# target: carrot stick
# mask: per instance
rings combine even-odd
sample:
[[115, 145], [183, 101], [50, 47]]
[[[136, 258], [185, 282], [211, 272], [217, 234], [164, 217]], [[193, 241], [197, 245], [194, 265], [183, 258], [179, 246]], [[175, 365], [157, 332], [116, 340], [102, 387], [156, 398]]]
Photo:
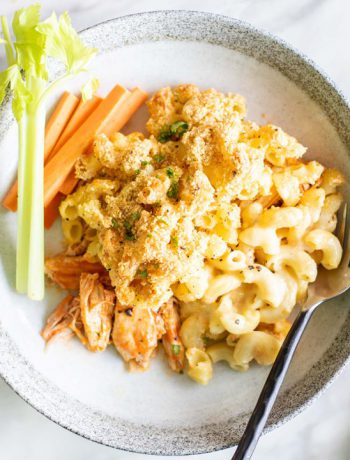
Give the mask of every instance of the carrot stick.
[[[58, 139], [72, 115], [79, 102], [79, 99], [71, 93], [65, 92], [61, 97], [54, 110], [46, 125], [45, 132], [44, 157], [44, 162], [48, 158]], [[18, 184], [16, 179], [2, 201], [2, 205], [9, 210], [15, 212], [17, 209], [17, 202]]]
[[[131, 117], [138, 109], [147, 98], [147, 94], [139, 88], [134, 88], [130, 95], [123, 103], [118, 114], [115, 118], [111, 119], [110, 123], [105, 126], [103, 133], [109, 136], [114, 132], [118, 131], [128, 122]], [[66, 195], [70, 194], [74, 189], [78, 183], [78, 179], [76, 178], [74, 169], [74, 167], [60, 188], [60, 192]]]
[[123, 103], [118, 113], [115, 117], [111, 117], [101, 132], [109, 136], [115, 132], [120, 131], [123, 127], [129, 120], [131, 117], [140, 107], [146, 100], [148, 96], [146, 92], [137, 87], [132, 90], [130, 95]]
[[96, 109], [68, 140], [55, 155], [50, 159], [45, 167], [44, 174], [44, 205], [46, 206], [50, 203], [57, 193], [73, 167], [77, 158], [85, 152], [97, 134], [104, 132], [106, 126], [110, 124], [110, 120], [116, 117], [119, 117], [119, 113], [124, 101], [130, 93], [122, 86], [116, 85]]
[[65, 195], [69, 195], [73, 191], [77, 184], [79, 180], [80, 179], [77, 179], [75, 175], [75, 171], [74, 167], [73, 167], [66, 179], [63, 183], [60, 188], [60, 192], [64, 194]]
[[64, 92], [54, 110], [46, 125], [45, 130], [45, 151], [44, 156], [45, 160], [47, 159], [53, 149], [54, 149], [55, 145], [77, 107], [79, 102], [79, 98], [69, 92]]
[[93, 96], [93, 97], [85, 102], [81, 99], [75, 111], [66, 126], [50, 154], [48, 160], [54, 156], [57, 152], [67, 141], [73, 134], [91, 114], [101, 102], [102, 98], [97, 96]]
[[58, 193], [50, 203], [44, 210], [44, 224], [46, 229], [52, 228], [51, 227], [56, 219], [59, 215], [59, 211], [58, 209], [61, 202], [64, 197], [63, 193]]
[[9, 210], [9, 211], [16, 212], [17, 208], [17, 201], [18, 185], [17, 178], [13, 183], [3, 199], [2, 204], [5, 208]]

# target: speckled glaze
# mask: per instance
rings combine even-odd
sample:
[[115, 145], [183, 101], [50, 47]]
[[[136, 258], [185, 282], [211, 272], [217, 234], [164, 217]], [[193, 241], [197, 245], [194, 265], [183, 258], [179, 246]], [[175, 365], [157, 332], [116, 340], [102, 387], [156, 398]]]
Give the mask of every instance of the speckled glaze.
[[[280, 40], [249, 25], [230, 18], [197, 12], [179, 11], [162, 11], [122, 17], [96, 26], [81, 33], [87, 43], [99, 48], [102, 53], [118, 47], [145, 42], [164, 40], [189, 41], [203, 41], [241, 52], [275, 68], [307, 93], [325, 112], [345, 145], [350, 145], [350, 110], [343, 97], [328, 78], [311, 62]], [[0, 374], [21, 397], [50, 419], [70, 430], [91, 440], [120, 449], [149, 454], [175, 455], [196, 454], [218, 450], [233, 446], [239, 439], [249, 416], [248, 412], [238, 417], [228, 418], [225, 422], [197, 425], [190, 429], [178, 427], [174, 428], [135, 424], [122, 419], [117, 419], [84, 404], [73, 398], [49, 381], [25, 359], [3, 326], [0, 319]], [[345, 365], [350, 353], [350, 314], [339, 331], [332, 345], [298, 383], [281, 394], [270, 417], [266, 430], [271, 430], [297, 414], [325, 389]], [[4, 136], [13, 121], [7, 104], [0, 109], [0, 138]]]

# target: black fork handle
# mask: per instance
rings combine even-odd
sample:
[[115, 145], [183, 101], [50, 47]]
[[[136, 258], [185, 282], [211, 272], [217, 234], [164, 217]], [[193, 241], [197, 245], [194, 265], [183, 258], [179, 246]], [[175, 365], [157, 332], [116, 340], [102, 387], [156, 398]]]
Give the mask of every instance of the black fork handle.
[[293, 356], [303, 333], [314, 311], [314, 307], [305, 311], [301, 311], [293, 323], [291, 328], [270, 371], [259, 398], [242, 437], [231, 460], [249, 460], [253, 453], [264, 428], [277, 396], [286, 375]]

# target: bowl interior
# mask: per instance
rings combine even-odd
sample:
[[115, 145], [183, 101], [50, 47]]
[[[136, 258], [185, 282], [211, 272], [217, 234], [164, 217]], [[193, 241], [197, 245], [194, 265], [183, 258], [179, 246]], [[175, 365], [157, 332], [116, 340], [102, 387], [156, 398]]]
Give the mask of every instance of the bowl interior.
[[[238, 440], [247, 417], [254, 405], [268, 370], [254, 366], [246, 374], [234, 373], [223, 365], [216, 365], [213, 379], [207, 387], [198, 386], [184, 376], [175, 375], [169, 371], [161, 353], [154, 360], [148, 373], [129, 374], [112, 347], [102, 354], [90, 354], [75, 340], [67, 342], [57, 341], [46, 349], [39, 333], [47, 315], [64, 295], [57, 288], [49, 287], [44, 302], [32, 302], [14, 292], [16, 217], [1, 210], [0, 219], [2, 234], [0, 245], [2, 264], [0, 271], [0, 288], [2, 299], [0, 306], [0, 372], [21, 395], [53, 420], [93, 440], [124, 449], [149, 453], [178, 454], [206, 452], [229, 446]], [[247, 34], [252, 52], [247, 54], [228, 36], [229, 44], [206, 39], [198, 20], [192, 23], [198, 34], [191, 36], [179, 26], [175, 34], [171, 20], [168, 25], [174, 36], [169, 38], [153, 16], [154, 36], [147, 27], [144, 31], [139, 16], [120, 21], [116, 20], [85, 32], [86, 39], [102, 50], [91, 69], [101, 82], [100, 94], [104, 94], [117, 82], [129, 87], [139, 86], [151, 92], [163, 86], [194, 82], [202, 88], [213, 87], [225, 92], [238, 92], [247, 98], [248, 118], [260, 123], [272, 122], [296, 137], [309, 148], [307, 158], [319, 160], [326, 165], [338, 167], [349, 177], [350, 172], [349, 153], [344, 146], [342, 128], [334, 124], [320, 101], [311, 99], [314, 90], [302, 89], [282, 71], [272, 56], [269, 65], [253, 57], [257, 40]], [[341, 365], [349, 351], [344, 342], [344, 323], [350, 312], [344, 297], [322, 307], [313, 320], [298, 350], [280, 399], [275, 408], [270, 424], [291, 415], [321, 389]], [[0, 122], [1, 141], [0, 152], [3, 167], [0, 194], [4, 193], [14, 175], [16, 166], [16, 128], [7, 115], [7, 107]], [[58, 223], [47, 235], [46, 248], [48, 255], [60, 249], [61, 233]], [[143, 128], [147, 113], [142, 109], [125, 131]], [[77, 78], [68, 87], [77, 91], [82, 80]], [[240, 24], [231, 22], [236, 31], [250, 30]], [[137, 37], [130, 42], [131, 32], [138, 27]], [[334, 352], [341, 347], [342, 355], [334, 360]], [[219, 27], [221, 21], [218, 17], [211, 26]], [[158, 21], [166, 21], [166, 15], [158, 14]], [[266, 37], [265, 49], [271, 39]]]

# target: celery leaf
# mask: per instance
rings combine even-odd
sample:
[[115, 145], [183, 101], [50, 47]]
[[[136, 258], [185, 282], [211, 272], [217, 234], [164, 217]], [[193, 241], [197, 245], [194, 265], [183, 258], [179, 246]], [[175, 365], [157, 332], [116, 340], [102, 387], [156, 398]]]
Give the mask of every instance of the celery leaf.
[[100, 83], [98, 79], [94, 78], [90, 78], [81, 88], [82, 99], [83, 101], [84, 102], [92, 98], [95, 94], [100, 85]]
[[12, 24], [13, 31], [15, 36], [15, 41], [14, 45], [17, 56], [17, 65], [26, 72], [26, 77], [32, 76], [41, 78], [47, 80], [48, 78], [45, 55], [45, 37], [36, 29], [40, 20], [40, 10], [41, 8], [39, 4], [35, 4], [26, 8], [21, 9], [15, 12]]
[[57, 19], [55, 12], [45, 21], [35, 28], [46, 37], [45, 50], [48, 55], [57, 59], [64, 63], [67, 72], [72, 73], [77, 73], [85, 69], [85, 67], [92, 57], [96, 54], [97, 50], [89, 47], [84, 44], [73, 27], [69, 16], [67, 12], [65, 12]]

